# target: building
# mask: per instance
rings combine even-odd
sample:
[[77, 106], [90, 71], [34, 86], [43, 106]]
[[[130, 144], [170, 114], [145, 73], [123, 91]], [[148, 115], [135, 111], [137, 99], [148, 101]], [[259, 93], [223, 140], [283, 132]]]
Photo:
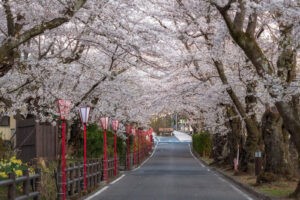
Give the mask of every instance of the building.
[[13, 137], [16, 130], [16, 121], [13, 116], [4, 116], [0, 118], [0, 136], [3, 140], [8, 141], [12, 140], [15, 137]]

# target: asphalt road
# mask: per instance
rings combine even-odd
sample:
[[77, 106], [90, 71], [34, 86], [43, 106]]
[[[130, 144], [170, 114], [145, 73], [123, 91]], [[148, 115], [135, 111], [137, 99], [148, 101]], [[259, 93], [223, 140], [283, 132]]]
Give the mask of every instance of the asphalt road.
[[140, 167], [134, 171], [128, 172], [117, 181], [110, 184], [86, 200], [248, 200], [255, 199], [245, 192], [228, 182], [218, 175], [211, 171], [192, 156], [190, 150], [189, 143], [181, 143], [174, 137], [160, 137], [153, 156]]

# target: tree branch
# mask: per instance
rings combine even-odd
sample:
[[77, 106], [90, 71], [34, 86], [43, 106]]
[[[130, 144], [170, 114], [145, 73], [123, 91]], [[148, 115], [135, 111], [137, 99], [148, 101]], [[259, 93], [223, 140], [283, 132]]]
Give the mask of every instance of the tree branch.
[[5, 10], [7, 25], [7, 31], [8, 36], [14, 36], [14, 22], [13, 17], [10, 6], [8, 2], [8, 0], [4, 0], [3, 6]]
[[236, 26], [238, 31], [243, 31], [243, 28], [245, 16], [245, 2], [242, 0], [238, 0], [239, 8], [239, 9], [236, 13], [234, 20], [234, 23], [233, 21], [235, 28]]
[[69, 21], [81, 7], [85, 4], [87, 0], [76, 0], [72, 6], [66, 9], [64, 17], [60, 17], [47, 21], [35, 26], [28, 30], [18, 36], [18, 38], [14, 38], [11, 40], [9, 39], [2, 43], [1, 47], [0, 48], [0, 77], [4, 76], [12, 67], [14, 61], [12, 57], [11, 51], [16, 48], [28, 41], [32, 38], [43, 33], [47, 30], [50, 30], [56, 28], [65, 23]]

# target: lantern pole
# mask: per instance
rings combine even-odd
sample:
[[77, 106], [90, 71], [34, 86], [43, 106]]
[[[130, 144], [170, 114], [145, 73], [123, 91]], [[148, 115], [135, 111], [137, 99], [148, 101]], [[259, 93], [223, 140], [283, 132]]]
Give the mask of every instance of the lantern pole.
[[115, 133], [114, 136], [114, 176], [118, 175], [117, 174], [117, 131], [119, 124], [118, 120], [113, 120], [112, 122], [112, 126]]
[[103, 140], [103, 179], [104, 181], [108, 181], [108, 168], [107, 151], [107, 132], [106, 134], [107, 130], [108, 122], [108, 117], [104, 117], [100, 119], [103, 131], [104, 131]]
[[103, 143], [104, 143], [103, 149], [104, 153], [103, 151], [104, 166], [104, 176], [103, 174], [104, 181], [108, 181], [108, 167], [107, 152], [107, 139], [106, 135], [107, 137], [106, 129], [104, 129], [104, 139]]
[[66, 166], [66, 120], [64, 119], [63, 118], [61, 127], [62, 131], [61, 152], [61, 164], [62, 182], [62, 188], [63, 198], [61, 199], [65, 200], [66, 198]]
[[67, 182], [66, 169], [66, 119], [71, 107], [71, 101], [67, 100], [60, 99], [57, 101], [59, 110], [60, 116], [62, 122], [61, 127], [61, 177], [61, 185], [62, 199], [65, 200], [66, 200], [66, 186]]
[[136, 165], [137, 163], [137, 159], [136, 144], [136, 135], [135, 128], [132, 129], [133, 135], [133, 164]]
[[86, 106], [82, 107], [81, 107], [79, 111], [80, 118], [83, 125], [84, 131], [83, 130], [84, 146], [84, 150], [83, 148], [84, 154], [84, 163], [83, 167], [84, 179], [84, 190], [87, 190], [87, 123], [88, 123], [90, 107]]
[[141, 137], [140, 139], [141, 135], [140, 136], [141, 133], [138, 127], [137, 132], [137, 153], [138, 151], [137, 158], [138, 164], [140, 164], [141, 158], [141, 147], [140, 142], [141, 144]]
[[127, 170], [130, 170], [130, 138], [131, 126], [128, 124], [126, 127], [127, 139], [126, 143], [127, 141], [126, 147], [127, 145], [127, 150], [126, 154], [127, 154], [126, 156]]
[[83, 124], [84, 132], [84, 136], [83, 134], [84, 138], [84, 190], [87, 190], [87, 132], [86, 123]]

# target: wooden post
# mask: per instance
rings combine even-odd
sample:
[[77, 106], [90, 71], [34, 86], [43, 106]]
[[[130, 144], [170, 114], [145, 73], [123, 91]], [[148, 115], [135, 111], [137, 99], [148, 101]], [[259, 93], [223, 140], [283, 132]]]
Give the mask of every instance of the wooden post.
[[103, 160], [99, 159], [98, 160], [97, 170], [99, 174], [98, 173], [98, 178], [97, 182], [100, 183], [101, 182], [102, 172], [102, 161]]
[[[81, 190], [84, 189], [84, 183], [83, 176], [84, 178], [83, 165], [84, 165], [83, 162], [80, 162], [79, 169], [80, 167], [80, 186]], [[88, 168], [88, 163], [87, 166]]]
[[92, 185], [92, 175], [91, 177], [92, 171], [91, 167], [92, 165], [92, 160], [88, 160], [87, 163], [87, 168], [88, 180], [87, 178], [88, 182], [87, 180], [88, 183], [87, 184], [89, 189]]
[[61, 168], [57, 168], [56, 174], [57, 188], [57, 198], [55, 199], [60, 200], [62, 199], [62, 193], [61, 188], [62, 190], [61, 183], [62, 185], [61, 172]]
[[9, 179], [13, 180], [13, 183], [12, 184], [8, 186], [8, 200], [14, 200], [16, 196], [15, 192], [16, 190], [16, 184], [15, 180], [16, 176], [14, 173], [9, 173], [8, 175]]
[[75, 163], [76, 167], [75, 176], [77, 180], [76, 183], [76, 189], [78, 193], [81, 193], [81, 181], [80, 179], [81, 175], [80, 171], [81, 171], [80, 167], [80, 163], [77, 162]]
[[91, 161], [90, 165], [92, 165], [90, 167], [91, 183], [90, 187], [93, 188], [94, 188], [94, 177], [95, 179], [94, 172], [94, 162], [96, 161], [92, 160]]
[[75, 183], [73, 182], [75, 175], [75, 167], [76, 167], [74, 163], [71, 163], [69, 167], [70, 167], [69, 180], [71, 181], [70, 186], [70, 195], [71, 197], [74, 193], [74, 190], [75, 186], [74, 188]]
[[28, 196], [29, 195], [30, 181], [29, 177], [29, 173], [28, 169], [24, 170], [23, 171], [23, 176], [26, 176], [26, 179], [23, 183], [23, 194]]
[[94, 173], [93, 178], [93, 188], [95, 188], [97, 184], [97, 174], [96, 176], [97, 168], [97, 160], [94, 160], [93, 163], [93, 175]]
[[[35, 191], [40, 191], [41, 183], [41, 169], [37, 169], [39, 168], [35, 169], [35, 173], [39, 175], [35, 180], [35, 187], [34, 185]], [[40, 195], [39, 195], [35, 197], [34, 196], [33, 200], [40, 200]]]

